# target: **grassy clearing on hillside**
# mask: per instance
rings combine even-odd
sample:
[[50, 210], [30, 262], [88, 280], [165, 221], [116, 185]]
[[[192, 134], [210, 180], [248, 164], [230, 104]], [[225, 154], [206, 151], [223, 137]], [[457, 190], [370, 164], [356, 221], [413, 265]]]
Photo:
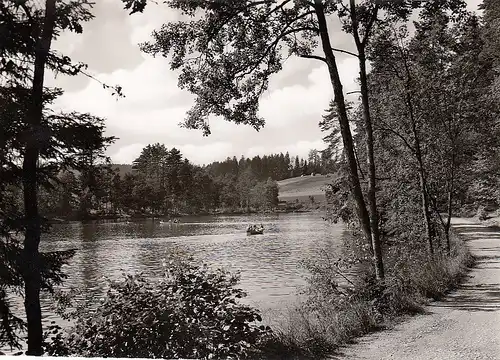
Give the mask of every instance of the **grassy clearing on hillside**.
[[316, 202], [325, 202], [325, 197], [324, 186], [331, 181], [331, 178], [324, 175], [317, 175], [315, 176], [309, 176], [297, 177], [283, 180], [278, 182], [279, 190], [279, 199], [282, 201], [292, 202], [297, 200], [300, 202], [309, 202], [309, 196], [313, 196]]

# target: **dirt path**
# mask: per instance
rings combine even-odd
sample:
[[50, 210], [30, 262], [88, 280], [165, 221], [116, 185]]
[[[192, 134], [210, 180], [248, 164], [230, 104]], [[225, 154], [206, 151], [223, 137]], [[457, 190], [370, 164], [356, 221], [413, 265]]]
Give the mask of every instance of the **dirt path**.
[[427, 314], [417, 316], [397, 326], [392, 330], [372, 334], [362, 338], [358, 343], [340, 350], [340, 355], [334, 358], [339, 359], [380, 360], [384, 359], [441, 360], [468, 359], [500, 359], [500, 230], [478, 225], [468, 219], [454, 219], [453, 224], [458, 231], [465, 235], [465, 239], [472, 253], [480, 258], [476, 267], [469, 273], [470, 277], [459, 289], [442, 301], [433, 303], [426, 308]]

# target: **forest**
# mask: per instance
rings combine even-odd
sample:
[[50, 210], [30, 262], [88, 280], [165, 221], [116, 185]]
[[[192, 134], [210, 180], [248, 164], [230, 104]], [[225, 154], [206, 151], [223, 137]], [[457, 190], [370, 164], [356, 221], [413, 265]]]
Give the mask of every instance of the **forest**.
[[[42, 187], [39, 190], [40, 213], [47, 218], [73, 220], [107, 219], [125, 217], [156, 217], [218, 213], [232, 213], [256, 211], [277, 211], [279, 189], [276, 181], [298, 176], [316, 174], [326, 174], [334, 170], [334, 161], [315, 149], [311, 150], [307, 160], [282, 154], [257, 156], [250, 159], [242, 156], [239, 160], [235, 157], [202, 166], [197, 166], [191, 163], [175, 148], [169, 149], [159, 143], [146, 146], [132, 165], [116, 165], [109, 163], [109, 159], [104, 159], [104, 163], [92, 163], [92, 157], [88, 157], [85, 167], [82, 171], [64, 170], [52, 181], [50, 190]], [[11, 199], [16, 199], [19, 207], [22, 200], [21, 191], [11, 193]]]
[[[194, 95], [194, 102], [182, 126], [210, 135], [209, 115], [260, 130], [266, 123], [259, 113], [259, 103], [273, 75], [281, 71], [288, 56], [321, 63], [327, 69], [334, 97], [317, 120], [324, 135], [325, 151], [312, 150], [307, 161], [281, 154], [245, 159], [230, 158], [204, 166], [195, 166], [177, 150], [158, 143], [145, 146], [129, 174], [120, 174], [107, 159], [106, 148], [117, 139], [104, 135], [105, 120], [87, 113], [53, 111], [51, 105], [65, 90], [44, 87], [46, 68], [67, 76], [92, 76], [86, 65], [52, 50], [51, 44], [63, 31], [84, 32], [84, 23], [94, 18], [89, 0], [9, 1], [0, 2], [0, 121], [2, 129], [0, 147], [0, 313], [2, 318], [0, 344], [20, 348], [26, 338], [28, 355], [90, 356], [189, 358], [268, 358], [321, 358], [356, 337], [376, 329], [397, 316], [415, 313], [429, 298], [438, 299], [459, 283], [474, 261], [452, 229], [451, 220], [456, 215], [472, 216], [498, 210], [500, 203], [499, 121], [500, 47], [500, 1], [484, 0], [478, 11], [469, 11], [465, 0], [408, 1], [302, 0], [236, 1], [170, 0], [161, 5], [148, 0], [121, 0], [130, 16], [140, 16], [145, 7], [164, 6], [183, 14], [185, 20], [168, 22], [152, 33], [150, 41], [140, 44], [143, 54], [159, 56], [180, 74], [178, 86]], [[79, 308], [67, 315], [77, 324], [67, 333], [54, 325], [48, 332], [42, 326], [41, 292], [51, 292], [66, 279], [62, 266], [70, 262], [75, 251], [39, 252], [41, 234], [49, 230], [52, 217], [82, 219], [117, 214], [177, 215], [215, 212], [225, 208], [231, 211], [274, 210], [278, 201], [277, 180], [314, 173], [333, 174], [327, 192], [329, 221], [343, 221], [351, 236], [339, 261], [309, 264], [308, 299], [294, 313], [293, 328], [272, 329], [261, 324], [260, 311], [237, 302], [244, 294], [234, 288], [237, 278], [222, 271], [214, 272], [190, 263], [171, 265], [159, 284], [135, 275], [114, 284], [96, 312]], [[339, 70], [339, 53], [356, 58], [359, 72], [357, 100], [346, 96]], [[341, 24], [341, 31], [349, 36], [353, 50], [334, 48], [331, 21]], [[8, 300], [13, 294], [24, 297], [25, 316], [15, 315]], [[117, 84], [101, 84], [112, 96], [121, 97], [127, 92]], [[360, 274], [354, 282], [345, 276], [354, 265]]]

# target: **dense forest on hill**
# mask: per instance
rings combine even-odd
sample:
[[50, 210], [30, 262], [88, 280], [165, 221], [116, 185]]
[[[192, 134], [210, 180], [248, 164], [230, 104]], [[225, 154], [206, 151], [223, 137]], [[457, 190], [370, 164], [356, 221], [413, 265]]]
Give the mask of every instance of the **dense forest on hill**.
[[[296, 156], [290, 157], [289, 153], [272, 154], [262, 156], [258, 155], [251, 158], [246, 158], [242, 155], [238, 161], [237, 157], [229, 157], [222, 161], [215, 161], [206, 165], [200, 166], [214, 176], [234, 175], [236, 176], [246, 168], [251, 167], [256, 177], [260, 180], [265, 180], [269, 178], [278, 181], [293, 177], [297, 177], [302, 175], [319, 174], [326, 174], [334, 171], [335, 167], [335, 162], [327, 150], [321, 151], [314, 149], [309, 151], [307, 159]], [[118, 164], [112, 163], [111, 167], [117, 170], [122, 178], [125, 174], [133, 172], [133, 164]]]
[[43, 214], [49, 217], [72, 219], [111, 218], [123, 216], [160, 216], [222, 212], [276, 211], [278, 200], [278, 187], [276, 181], [298, 176], [325, 173], [334, 169], [334, 163], [331, 158], [325, 158], [324, 153], [312, 149], [307, 160], [287, 154], [256, 156], [250, 159], [242, 157], [239, 161], [235, 157], [203, 166], [194, 165], [175, 148], [169, 149], [159, 143], [146, 146], [132, 165], [104, 163], [88, 164], [87, 168], [81, 171], [63, 171], [52, 184], [56, 192], [40, 190], [40, 209]]

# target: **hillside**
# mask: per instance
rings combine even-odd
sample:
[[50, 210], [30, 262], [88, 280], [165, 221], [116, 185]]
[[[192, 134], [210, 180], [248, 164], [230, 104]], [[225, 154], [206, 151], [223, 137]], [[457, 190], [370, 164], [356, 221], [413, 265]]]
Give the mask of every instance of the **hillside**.
[[115, 169], [117, 169], [122, 177], [126, 175], [125, 174], [133, 172], [132, 171], [132, 165], [128, 164], [112, 164], [112, 168]]
[[[296, 177], [278, 181], [279, 189], [279, 199], [283, 201], [293, 202], [297, 199], [300, 201], [309, 201], [309, 196], [314, 196], [315, 201], [324, 201], [325, 197], [323, 186], [331, 181], [331, 177], [324, 175], [317, 175], [315, 176], [310, 176]], [[119, 170], [121, 176], [132, 172], [132, 165], [126, 164], [113, 164], [112, 167]]]
[[315, 201], [325, 201], [325, 196], [323, 188], [325, 184], [331, 182], [331, 177], [324, 175], [317, 175], [315, 176], [310, 176], [296, 177], [278, 181], [279, 191], [279, 200], [284, 201], [292, 202], [297, 200], [302, 201], [308, 201], [310, 196], [314, 197]]

